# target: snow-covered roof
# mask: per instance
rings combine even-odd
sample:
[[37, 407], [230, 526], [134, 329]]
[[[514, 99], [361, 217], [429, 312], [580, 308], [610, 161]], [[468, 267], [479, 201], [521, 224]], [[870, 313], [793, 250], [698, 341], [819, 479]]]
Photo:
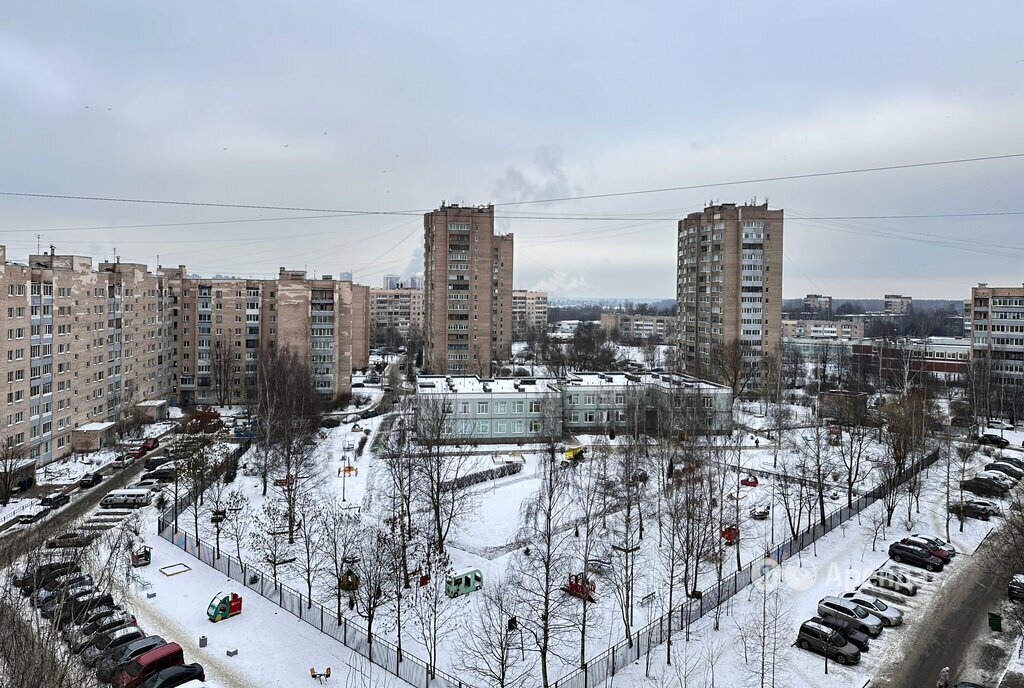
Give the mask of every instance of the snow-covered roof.
[[552, 386], [559, 382], [553, 378], [505, 378], [483, 379], [475, 376], [419, 376], [417, 380], [417, 394], [500, 394], [534, 396], [549, 394], [553, 391]]
[[168, 402], [165, 400], [146, 400], [146, 401], [137, 402], [136, 406], [152, 407], [156, 407], [165, 406]]
[[114, 426], [114, 422], [91, 422], [78, 427], [75, 430], [91, 432], [108, 430]]
[[682, 374], [660, 373], [648, 373], [638, 374], [619, 372], [583, 372], [570, 374], [565, 382], [567, 386], [600, 386], [619, 387], [633, 385], [651, 385], [667, 389], [672, 388], [683, 390], [691, 390], [698, 389], [709, 392], [718, 392], [723, 393], [729, 389], [722, 385]]

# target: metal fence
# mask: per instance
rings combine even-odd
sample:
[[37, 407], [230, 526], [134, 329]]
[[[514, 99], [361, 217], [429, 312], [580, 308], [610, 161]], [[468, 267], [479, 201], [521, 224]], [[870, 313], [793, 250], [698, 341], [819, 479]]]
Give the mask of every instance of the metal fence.
[[[303, 621], [340, 642], [361, 656], [414, 686], [428, 688], [472, 688], [469, 684], [431, 667], [424, 661], [376, 635], [371, 638], [362, 626], [334, 612], [315, 600], [281, 583], [255, 566], [246, 563], [205, 542], [174, 528], [175, 511], [180, 515], [191, 502], [191, 495], [185, 494], [158, 517], [158, 535], [182, 550], [289, 612]], [[240, 448], [239, 457], [245, 448]]]
[[[596, 688], [606, 682], [625, 666], [639, 659], [667, 640], [670, 618], [672, 632], [676, 632], [705, 615], [769, 572], [762, 561], [748, 563], [746, 568], [736, 571], [702, 591], [700, 595], [686, 601], [601, 654], [591, 659], [582, 667], [553, 682], [552, 688]], [[823, 524], [819, 522], [774, 547], [769, 556], [780, 564], [793, 556], [842, 524], [882, 497], [887, 491], [880, 484], [853, 502], [831, 513]], [[897, 486], [934, 464], [940, 455], [937, 449], [913, 463], [890, 482]]]

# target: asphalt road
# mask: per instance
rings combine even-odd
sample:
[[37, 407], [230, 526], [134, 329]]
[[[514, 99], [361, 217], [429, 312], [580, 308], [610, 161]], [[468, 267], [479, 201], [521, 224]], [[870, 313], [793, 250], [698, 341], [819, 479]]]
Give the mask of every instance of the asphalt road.
[[917, 620], [924, 625], [911, 644], [912, 651], [902, 656], [893, 657], [870, 683], [872, 687], [881, 686], [897, 688], [914, 687], [930, 688], [936, 684], [940, 670], [946, 666], [950, 667], [951, 686], [961, 680], [970, 680], [969, 667], [965, 666], [972, 645], [989, 632], [987, 612], [998, 610], [1007, 595], [1007, 585], [1011, 576], [1010, 572], [993, 572], [990, 555], [999, 532], [996, 528], [972, 555], [959, 555], [945, 575], [956, 576], [937, 592], [936, 598], [927, 609], [917, 612], [928, 614], [928, 618]]

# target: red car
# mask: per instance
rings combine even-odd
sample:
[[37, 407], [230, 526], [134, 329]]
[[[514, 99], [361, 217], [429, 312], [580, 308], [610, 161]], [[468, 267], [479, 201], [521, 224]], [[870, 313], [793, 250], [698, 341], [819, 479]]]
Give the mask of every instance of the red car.
[[949, 562], [951, 558], [950, 552], [943, 548], [936, 547], [927, 540], [910, 536], [902, 539], [901, 543], [912, 546], [925, 550], [931, 555], [940, 559], [944, 564]]
[[154, 450], [159, 446], [159, 442], [158, 438], [152, 437], [146, 439], [140, 446], [129, 451], [128, 455], [134, 458], [140, 458], [150, 451]]

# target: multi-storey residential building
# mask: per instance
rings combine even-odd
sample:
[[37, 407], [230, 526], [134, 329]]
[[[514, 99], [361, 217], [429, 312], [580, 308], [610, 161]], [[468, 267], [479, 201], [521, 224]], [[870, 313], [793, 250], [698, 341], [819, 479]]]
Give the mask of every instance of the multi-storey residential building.
[[778, 354], [781, 337], [783, 210], [769, 210], [767, 205], [739, 205], [728, 203], [706, 207], [703, 212], [692, 213], [678, 223], [678, 268], [677, 273], [678, 333], [686, 372], [703, 377], [716, 374], [716, 358], [733, 356], [737, 348], [742, 352], [742, 361], [755, 385], [763, 371], [763, 360], [766, 354]]
[[183, 406], [198, 403], [241, 403], [255, 384], [259, 352], [270, 347], [287, 345], [311, 361], [314, 385], [323, 397], [332, 399], [350, 391], [352, 367], [366, 367], [368, 360], [368, 341], [364, 315], [353, 311], [368, 308], [368, 299], [363, 295], [361, 307], [357, 295], [367, 288], [327, 276], [317, 279], [307, 278], [305, 271], [280, 269], [278, 280], [214, 279], [191, 276], [181, 267], [163, 270], [171, 292], [177, 339], [175, 358], [178, 368], [174, 400]]
[[370, 338], [373, 345], [396, 347], [399, 342], [407, 340], [410, 334], [422, 333], [423, 329], [424, 310], [423, 291], [415, 289], [369, 289], [369, 314]]
[[825, 320], [782, 320], [782, 337], [860, 338], [865, 337], [865, 327], [863, 319]]
[[73, 429], [92, 422], [114, 422], [126, 417], [141, 400], [167, 397], [170, 383], [170, 329], [162, 280], [140, 265], [116, 262], [100, 264], [95, 270], [89, 257], [49, 254], [30, 256], [27, 264], [7, 263], [5, 247], [0, 246], [0, 291], [5, 327], [0, 342], [0, 360], [4, 361], [8, 387], [6, 413], [0, 416], [2, 439], [41, 466], [70, 453]]
[[884, 312], [886, 315], [901, 316], [908, 314], [912, 307], [912, 297], [895, 294], [886, 294], [884, 297]]
[[433, 438], [454, 443], [538, 442], [570, 432], [586, 434], [604, 434], [624, 431], [631, 427], [647, 432], [659, 430], [717, 433], [730, 433], [732, 426], [732, 393], [729, 388], [682, 375], [661, 374], [637, 375], [616, 372], [573, 374], [564, 379], [546, 378], [511, 378], [481, 379], [476, 376], [419, 376], [417, 383], [417, 427], [422, 436], [441, 427], [448, 427], [448, 437]]
[[424, 287], [424, 277], [421, 275], [414, 275], [409, 278], [408, 283], [408, 287], [412, 289], [422, 291]]
[[363, 285], [352, 284], [351, 288], [352, 294], [351, 333], [352, 369], [365, 370], [369, 365], [370, 317], [370, 288]]
[[511, 356], [513, 235], [495, 235], [493, 206], [463, 207], [443, 203], [441, 208], [424, 215], [425, 248], [424, 319], [424, 365], [431, 372], [472, 373], [488, 377], [493, 361], [507, 359]]
[[512, 336], [514, 340], [521, 341], [525, 339], [528, 331], [546, 332], [548, 317], [548, 296], [546, 292], [522, 290], [513, 290], [512, 295], [512, 315], [513, 329]]
[[832, 315], [833, 309], [833, 297], [819, 294], [807, 294], [803, 300], [803, 312], [808, 313], [816, 313], [824, 315], [827, 317]]
[[884, 384], [903, 386], [921, 384], [925, 375], [952, 382], [962, 380], [969, 371], [971, 363], [971, 343], [969, 339], [948, 337], [929, 337], [925, 338], [871, 338], [852, 341], [852, 367], [861, 375], [881, 379]]
[[989, 287], [985, 282], [971, 289], [970, 332], [971, 352], [973, 359], [980, 362], [986, 369], [994, 385], [1024, 385], [1024, 287]]
[[675, 316], [631, 314], [614, 312], [601, 314], [601, 328], [608, 333], [617, 332], [619, 337], [624, 340], [646, 340], [667, 341], [675, 335], [677, 320]]

